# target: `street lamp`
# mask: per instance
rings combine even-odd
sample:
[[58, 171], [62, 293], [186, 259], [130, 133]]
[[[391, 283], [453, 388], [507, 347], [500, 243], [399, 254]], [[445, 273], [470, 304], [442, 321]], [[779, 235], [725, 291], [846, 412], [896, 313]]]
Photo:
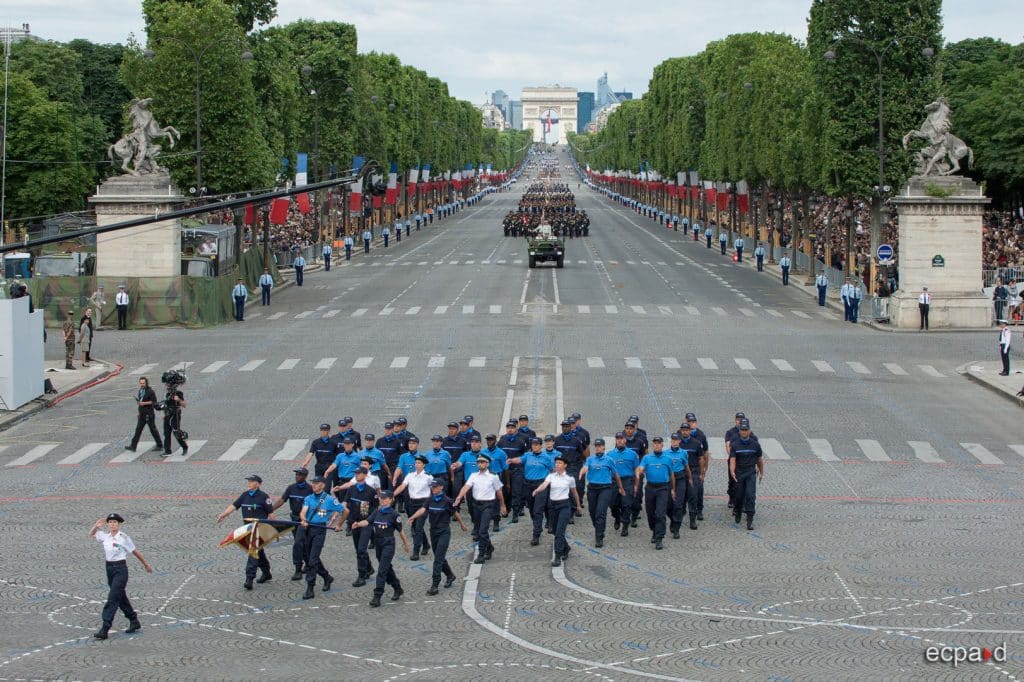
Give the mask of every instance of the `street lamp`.
[[[205, 191], [202, 183], [201, 134], [201, 61], [209, 49], [223, 43], [221, 36], [197, 50], [187, 43], [173, 36], [160, 36], [156, 42], [167, 40], [177, 43], [192, 55], [195, 63], [195, 186], [192, 192], [200, 197]], [[252, 52], [246, 48], [240, 55], [240, 59], [244, 62], [251, 62], [254, 57]], [[156, 55], [152, 49], [146, 49], [142, 55], [147, 59], [151, 59]]]
[[[869, 287], [872, 287], [874, 282], [875, 258], [881, 233], [883, 196], [890, 190], [885, 181], [884, 114], [884, 99], [883, 76], [886, 55], [891, 48], [909, 40], [924, 40], [917, 36], [908, 36], [892, 38], [886, 42], [879, 48], [879, 44], [870, 42], [850, 33], [845, 33], [835, 40], [823, 56], [826, 61], [834, 62], [837, 56], [834, 48], [841, 42], [848, 41], [863, 47], [875, 58], [878, 70], [878, 146], [877, 150], [878, 162], [878, 182], [872, 198], [872, 216], [871, 251], [869, 258], [871, 272]], [[935, 51], [931, 46], [924, 46], [919, 53], [928, 60], [934, 56]]]
[[813, 196], [807, 201], [807, 215], [805, 218], [808, 224], [809, 231], [807, 236], [811, 244], [810, 263], [808, 277], [806, 284], [809, 286], [815, 284], [816, 274], [816, 263], [817, 259], [816, 242], [817, 235], [814, 223], [815, 214], [818, 207], [818, 200]]

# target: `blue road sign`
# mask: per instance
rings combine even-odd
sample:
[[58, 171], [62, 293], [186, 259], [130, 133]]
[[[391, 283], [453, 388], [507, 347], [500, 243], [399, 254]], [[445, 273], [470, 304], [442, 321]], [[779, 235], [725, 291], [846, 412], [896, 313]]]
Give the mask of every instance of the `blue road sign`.
[[888, 244], [880, 244], [877, 249], [877, 258], [881, 261], [887, 261], [892, 260], [894, 253], [893, 247]]

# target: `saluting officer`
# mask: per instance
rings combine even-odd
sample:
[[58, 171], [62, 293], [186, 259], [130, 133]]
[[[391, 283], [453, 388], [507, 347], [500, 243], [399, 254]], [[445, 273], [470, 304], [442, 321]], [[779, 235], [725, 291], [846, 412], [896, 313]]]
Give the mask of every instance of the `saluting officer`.
[[394, 490], [394, 494], [397, 499], [403, 492], [408, 491], [408, 501], [405, 507], [406, 513], [410, 515], [410, 523], [412, 527], [413, 545], [413, 551], [410, 557], [410, 561], [419, 561], [420, 553], [427, 554], [430, 549], [430, 545], [427, 541], [424, 531], [425, 518], [421, 515], [417, 517], [420, 521], [413, 521], [413, 517], [420, 508], [425, 506], [429, 500], [433, 478], [429, 473], [425, 473], [426, 457], [418, 454], [414, 459], [414, 471], [404, 476], [402, 483]]
[[511, 418], [506, 424], [506, 433], [497, 442], [498, 447], [505, 452], [508, 464], [508, 495], [511, 502], [511, 516], [510, 523], [518, 523], [518, 519], [524, 512], [525, 501], [523, 468], [521, 457], [529, 446], [527, 436], [519, 431], [517, 422]]
[[[120, 524], [124, 523], [124, 519], [117, 513], [111, 513], [104, 519], [97, 520], [88, 534], [102, 544], [106, 560], [106, 572], [109, 589], [107, 600], [102, 610], [102, 626], [92, 637], [101, 640], [106, 640], [114, 618], [119, 608], [130, 622], [126, 633], [133, 633], [141, 630], [141, 623], [127, 596], [126, 587], [128, 579], [127, 558], [128, 554], [133, 554], [141, 563], [147, 572], [152, 573], [153, 568], [136, 548], [131, 538], [120, 530]], [[99, 530], [106, 522], [107, 531]]]
[[[524, 470], [524, 486], [530, 507], [530, 514], [532, 522], [532, 534], [531, 545], [535, 546], [539, 544], [539, 538], [541, 533], [547, 499], [546, 495], [534, 495], [534, 493], [554, 467], [553, 456], [542, 449], [543, 441], [539, 438], [535, 437], [530, 440], [530, 449], [521, 458]], [[554, 438], [550, 435], [552, 446]]]
[[615, 462], [615, 469], [619, 476], [621, 484], [620, 490], [612, 509], [615, 520], [614, 527], [618, 531], [621, 527], [621, 537], [628, 536], [630, 525], [633, 518], [633, 504], [635, 480], [635, 471], [639, 463], [639, 457], [635, 451], [626, 447], [626, 435], [622, 430], [615, 434], [615, 446], [609, 454]]
[[426, 594], [432, 596], [437, 595], [442, 573], [446, 578], [444, 587], [449, 588], [455, 583], [456, 577], [446, 558], [451, 535], [450, 524], [453, 516], [464, 532], [469, 531], [460, 514], [455, 509], [452, 499], [444, 494], [445, 482], [439, 478], [431, 482], [431, 495], [426, 505], [420, 508], [409, 518], [409, 522], [414, 524], [424, 516], [428, 519], [430, 527], [430, 542], [433, 546], [434, 556], [432, 568], [432, 583]]
[[593, 440], [594, 452], [587, 459], [580, 473], [581, 477], [586, 477], [588, 508], [595, 534], [595, 548], [602, 548], [606, 527], [608, 510], [614, 501], [617, 493], [622, 495], [624, 491], [621, 480], [615, 468], [615, 461], [605, 451], [605, 441], [601, 438]]
[[[241, 510], [243, 521], [273, 519], [273, 504], [269, 496], [259, 488], [263, 479], [255, 473], [244, 478], [248, 484], [248, 490], [242, 493], [236, 500], [217, 516], [217, 523], [221, 522], [236, 509]], [[247, 555], [244, 588], [248, 590], [253, 590], [253, 582], [256, 577], [257, 567], [261, 573], [257, 583], [265, 583], [272, 579], [269, 562], [263, 549], [260, 549], [256, 558]]]
[[305, 498], [301, 512], [301, 526], [304, 530], [304, 548], [305, 574], [307, 587], [302, 599], [313, 599], [315, 582], [318, 575], [323, 578], [323, 592], [329, 591], [334, 579], [321, 561], [321, 555], [326, 538], [327, 529], [330, 528], [336, 531], [340, 529], [340, 515], [346, 508], [325, 488], [326, 480], [321, 476], [316, 476], [311, 481], [312, 493]]
[[[494, 548], [489, 535], [491, 522], [499, 514], [507, 513], [502, 491], [501, 479], [489, 471], [490, 458], [477, 449], [477, 470], [469, 476], [454, 502], [456, 508], [471, 491], [476, 511], [473, 530], [478, 539], [478, 553], [474, 563], [481, 564], [492, 558]], [[475, 436], [474, 443], [478, 443], [479, 436]]]
[[670, 518], [670, 524], [669, 529], [674, 539], [679, 539], [681, 526], [688, 507], [690, 511], [690, 529], [696, 529], [695, 490], [693, 483], [692, 469], [690, 465], [692, 451], [694, 463], [699, 462], [699, 444], [690, 437], [689, 425], [684, 423], [681, 428], [686, 437], [686, 446], [682, 446], [683, 436], [679, 433], [673, 433], [670, 438], [670, 446], [666, 453], [670, 461], [674, 480], [673, 490], [674, 494], [669, 510]]
[[319, 476], [328, 476], [328, 472], [340, 449], [330, 435], [330, 425], [323, 422], [320, 426], [320, 436], [311, 441], [307, 454], [300, 468], [308, 468], [309, 462], [315, 458], [314, 475]]
[[363, 544], [367, 546], [371, 533], [374, 541], [379, 570], [370, 606], [379, 608], [386, 584], [391, 586], [394, 592], [390, 600], [397, 601], [404, 592], [392, 564], [395, 552], [394, 535], [396, 531], [401, 539], [405, 552], [409, 552], [409, 543], [402, 528], [402, 520], [393, 506], [393, 495], [391, 491], [385, 490], [380, 492], [380, 506], [372, 512], [366, 520], [359, 521], [353, 524], [354, 528], [369, 528], [370, 532], [363, 535]]
[[292, 559], [295, 570], [291, 578], [294, 581], [302, 580], [303, 574], [305, 532], [301, 524], [302, 518], [302, 509], [305, 499], [311, 494], [313, 489], [307, 481], [308, 469], [301, 467], [293, 470], [295, 475], [295, 482], [288, 485], [280, 497], [273, 505], [274, 512], [288, 502], [291, 520], [298, 524], [293, 531], [293, 540]]
[[735, 481], [734, 518], [736, 523], [740, 522], [742, 512], [746, 513], [747, 529], [752, 530], [755, 511], [757, 482], [763, 479], [764, 464], [761, 447], [757, 439], [751, 433], [749, 421], [743, 418], [738, 427], [738, 434], [733, 440], [729, 448], [729, 468], [730, 478]]
[[[344, 510], [341, 523], [348, 522], [356, 555], [358, 576], [352, 584], [353, 587], [360, 587], [366, 584], [367, 579], [374, 573], [374, 569], [369, 559], [368, 550], [370, 535], [369, 531], [365, 530], [365, 525], [356, 525], [366, 520], [377, 507], [378, 503], [378, 495], [376, 490], [366, 483], [366, 470], [359, 467], [355, 473], [355, 484], [344, 491]], [[334, 491], [339, 492], [340, 488]]]
[[658, 551], [663, 548], [667, 513], [670, 500], [675, 498], [675, 479], [671, 469], [670, 461], [663, 451], [663, 436], [655, 436], [653, 440], [653, 452], [643, 457], [635, 470], [634, 495], [637, 495], [642, 482], [646, 479], [646, 497], [645, 502], [648, 524], [652, 532], [651, 542]]

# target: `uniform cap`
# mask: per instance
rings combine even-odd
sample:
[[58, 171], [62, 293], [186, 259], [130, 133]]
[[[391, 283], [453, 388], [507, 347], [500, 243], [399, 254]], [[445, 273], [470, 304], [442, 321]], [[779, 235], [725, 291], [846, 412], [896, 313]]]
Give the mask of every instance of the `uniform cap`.
[[536, 444], [539, 445], [543, 442], [541, 438], [535, 436], [530, 439], [530, 444], [532, 445]]
[[416, 436], [411, 436], [408, 440], [407, 442], [411, 443], [415, 442], [416, 443], [420, 443], [420, 439]]
[[419, 461], [424, 463], [428, 463], [428, 459], [425, 455], [419, 454], [417, 454], [414, 458], [415, 461]]
[[596, 447], [597, 445], [604, 446], [605, 442], [603, 438], [596, 438], [593, 442], [593, 443]]
[[438, 434], [436, 434], [431, 437], [431, 441], [441, 441], [444, 439]]
[[354, 445], [354, 441], [353, 439], [349, 437], [345, 437], [342, 441], [343, 446], [344, 445]]
[[477, 453], [477, 462], [484, 461], [490, 463], [491, 459], [487, 454], [483, 453], [479, 453], [478, 455]]
[[294, 473], [304, 475], [308, 475], [308, 469], [304, 467], [300, 467], [293, 470]]
[[321, 423], [319, 427], [321, 431], [322, 430], [330, 430], [331, 426], [327, 423]]
[[390, 490], [381, 490], [379, 493], [379, 497], [382, 499], [393, 499], [395, 494]]
[[626, 438], [626, 434], [624, 432], [620, 431], [615, 433], [615, 437], [616, 439], [621, 438], [625, 439]]
[[465, 424], [467, 425], [471, 422], [464, 418], [460, 418], [458, 423], [461, 424]]
[[639, 416], [637, 415], [630, 415], [627, 421], [635, 423], [639, 423]]
[[465, 415], [462, 421], [464, 421], [468, 423], [472, 423], [474, 421], [474, 417], [471, 415]]
[[748, 419], [742, 419], [739, 424], [739, 427], [741, 430], [746, 429], [750, 429], [750, 423]]
[[490, 433], [485, 436], [485, 440], [489, 441], [493, 440], [497, 440], [497, 438], [496, 434]]
[[401, 424], [403, 425], [408, 423], [406, 418], [404, 417], [400, 417], [395, 420], [396, 425], [397, 424]]
[[111, 513], [106, 516], [106, 521], [116, 521], [119, 523], [124, 523], [124, 518], [119, 515], [120, 514], [115, 513]]
[[453, 421], [451, 423], [450, 421], [447, 425], [448, 428], [458, 428], [458, 423]]
[[741, 412], [737, 412], [735, 415], [736, 420], [737, 419], [746, 419], [746, 417], [745, 413]]
[[363, 474], [364, 475], [368, 474], [368, 470], [361, 466], [355, 469], [354, 474], [355, 475]]
[[624, 428], [636, 428], [637, 424], [634, 422], [628, 421], [624, 424]]
[[524, 414], [521, 414], [518, 418], [519, 421], [529, 421], [529, 416]]
[[560, 453], [554, 457], [554, 461], [560, 461], [567, 464], [568, 462], [566, 458]]
[[262, 478], [258, 475], [254, 474], [252, 474], [248, 476], [243, 480], [250, 481], [255, 481], [259, 483], [263, 482]]
[[517, 426], [517, 422], [515, 420], [511, 419], [507, 422], [506, 423], [506, 427], [515, 427]]
[[469, 442], [481, 442], [481, 438], [480, 438], [479, 434], [474, 434], [469, 438]]
[[344, 418], [338, 420], [338, 426], [345, 426], [346, 424], [346, 422]]
[[571, 414], [571, 418], [576, 421], [580, 420], [583, 416], [578, 412], [574, 412]]
[[369, 455], [365, 455], [361, 457], [361, 461], [364, 462], [372, 464], [375, 461], [373, 456]]
[[384, 428], [387, 429], [392, 429], [394, 426], [394, 422], [384, 422]]
[[676, 441], [681, 441], [681, 435], [678, 433], [673, 433], [670, 437], [671, 440]]
[[325, 483], [326, 479], [322, 476], [315, 476], [309, 481], [312, 483]]
[[690, 412], [686, 413], [685, 418], [687, 422], [692, 421], [696, 421], [696, 416], [693, 412]]
[[376, 439], [375, 435], [372, 433], [367, 433], [363, 435], [363, 440], [366, 441], [372, 441]]
[[432, 489], [438, 487], [442, 488], [445, 487], [446, 484], [444, 480], [439, 478], [433, 478], [430, 485]]
[[664, 440], [662, 436], [658, 435], [659, 436], [655, 436], [652, 438], [652, 442], [663, 442]]
[[544, 436], [544, 442], [555, 442], [555, 438], [553, 434], [548, 434]]
[[574, 421], [570, 419], [564, 419], [560, 424], [561, 426], [566, 427], [570, 427], [574, 425]]
[[343, 418], [344, 423], [347, 424], [351, 424], [353, 423], [353, 419], [351, 416], [347, 416]]
[[689, 430], [691, 430], [691, 426], [688, 422], [684, 422], [680, 424], [680, 430], [684, 429]]

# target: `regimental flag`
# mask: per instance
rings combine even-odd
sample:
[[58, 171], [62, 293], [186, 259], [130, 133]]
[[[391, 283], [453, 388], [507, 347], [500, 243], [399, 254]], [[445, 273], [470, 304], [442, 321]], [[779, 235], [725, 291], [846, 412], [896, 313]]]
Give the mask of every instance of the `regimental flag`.
[[279, 198], [273, 200], [271, 204], [270, 215], [270, 220], [272, 224], [279, 225], [283, 225], [287, 222], [288, 212], [290, 201], [286, 198]]
[[355, 214], [360, 214], [362, 211], [362, 179], [361, 179], [349, 184], [349, 189], [350, 193], [349, 198], [349, 212]]
[[397, 179], [398, 163], [391, 162], [390, 171], [388, 178], [385, 196], [385, 203], [388, 205], [395, 205], [397, 200]]
[[297, 526], [298, 522], [287, 520], [277, 520], [263, 519], [261, 520], [250, 520], [242, 526], [235, 529], [218, 544], [221, 548], [231, 545], [236, 546], [253, 558], [257, 558], [260, 551], [275, 541], [284, 533]]

